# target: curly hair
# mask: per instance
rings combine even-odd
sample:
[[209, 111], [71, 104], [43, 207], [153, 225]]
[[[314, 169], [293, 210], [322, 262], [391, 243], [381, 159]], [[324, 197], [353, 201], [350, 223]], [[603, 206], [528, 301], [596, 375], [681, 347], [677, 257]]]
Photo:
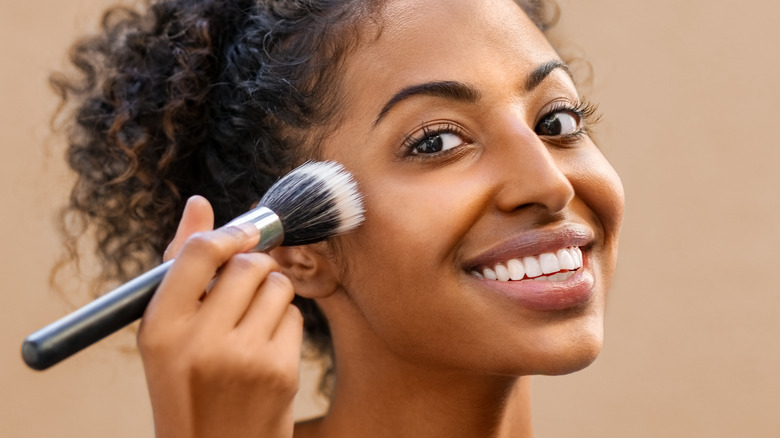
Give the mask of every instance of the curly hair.
[[[77, 76], [53, 75], [50, 82], [62, 101], [60, 112], [66, 116], [67, 162], [77, 177], [61, 219], [68, 260], [77, 260], [77, 243], [86, 235], [92, 236], [102, 271], [95, 284], [126, 280], [159, 262], [162, 252], [174, 234], [187, 198], [198, 193], [212, 202], [217, 226], [247, 210], [279, 176], [304, 160], [315, 157], [318, 142], [339, 113], [339, 66], [360, 37], [360, 24], [375, 17], [384, 0], [160, 0], [147, 3], [140, 11], [117, 5], [104, 13], [99, 33], [76, 42], [70, 52], [70, 60], [76, 68]], [[297, 297], [295, 302], [303, 312], [308, 345], [323, 358], [333, 357], [328, 323], [313, 301]], [[516, 0], [543, 31], [552, 23], [543, 0]]]

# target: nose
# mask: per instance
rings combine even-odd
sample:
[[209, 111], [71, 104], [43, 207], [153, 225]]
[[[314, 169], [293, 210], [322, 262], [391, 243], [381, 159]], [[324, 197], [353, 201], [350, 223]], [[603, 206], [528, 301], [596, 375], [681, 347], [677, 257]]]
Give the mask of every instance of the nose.
[[515, 122], [498, 135], [492, 149], [496, 152], [493, 157], [496, 171], [496, 181], [500, 184], [496, 197], [496, 205], [502, 211], [511, 212], [530, 207], [539, 207], [551, 215], [564, 210], [574, 197], [574, 187], [564, 171], [560, 158], [561, 154], [553, 154], [550, 149], [529, 126], [523, 123]]

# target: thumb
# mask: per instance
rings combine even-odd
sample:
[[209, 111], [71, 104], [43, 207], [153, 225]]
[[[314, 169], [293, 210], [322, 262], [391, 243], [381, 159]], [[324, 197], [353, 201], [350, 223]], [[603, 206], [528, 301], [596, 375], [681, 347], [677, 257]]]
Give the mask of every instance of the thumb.
[[175, 235], [172, 241], [166, 249], [163, 255], [163, 261], [167, 261], [171, 259], [175, 258], [185, 241], [193, 234], [197, 232], [208, 231], [212, 230], [214, 225], [214, 217], [213, 210], [210, 204], [204, 197], [196, 195], [189, 198], [186, 204]]

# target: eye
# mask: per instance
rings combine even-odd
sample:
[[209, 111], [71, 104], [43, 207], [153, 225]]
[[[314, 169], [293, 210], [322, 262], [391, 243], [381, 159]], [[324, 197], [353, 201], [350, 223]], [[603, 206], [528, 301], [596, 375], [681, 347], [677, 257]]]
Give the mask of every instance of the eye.
[[445, 124], [437, 126], [428, 126], [424, 127], [416, 134], [409, 136], [404, 142], [405, 149], [409, 155], [436, 155], [456, 148], [467, 143], [463, 136], [459, 127], [451, 124]]
[[535, 131], [538, 135], [545, 136], [569, 136], [577, 134], [580, 129], [581, 116], [574, 111], [570, 110], [557, 110], [546, 115], [535, 127]]
[[428, 154], [440, 152], [448, 150], [463, 144], [462, 140], [457, 134], [444, 132], [427, 136], [416, 144], [412, 151], [413, 153], [424, 154]]

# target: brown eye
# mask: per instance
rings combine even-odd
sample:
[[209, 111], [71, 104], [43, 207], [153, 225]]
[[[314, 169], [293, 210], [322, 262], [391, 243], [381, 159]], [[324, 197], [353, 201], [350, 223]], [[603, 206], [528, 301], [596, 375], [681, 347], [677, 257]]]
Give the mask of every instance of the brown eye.
[[443, 133], [435, 133], [427, 136], [414, 145], [412, 152], [416, 154], [430, 154], [448, 150], [458, 146], [464, 143], [462, 139], [457, 134], [445, 132]]
[[535, 131], [538, 135], [545, 136], [566, 136], [575, 134], [578, 132], [580, 123], [580, 117], [576, 114], [570, 111], [565, 110], [551, 113], [544, 117], [535, 127]]

